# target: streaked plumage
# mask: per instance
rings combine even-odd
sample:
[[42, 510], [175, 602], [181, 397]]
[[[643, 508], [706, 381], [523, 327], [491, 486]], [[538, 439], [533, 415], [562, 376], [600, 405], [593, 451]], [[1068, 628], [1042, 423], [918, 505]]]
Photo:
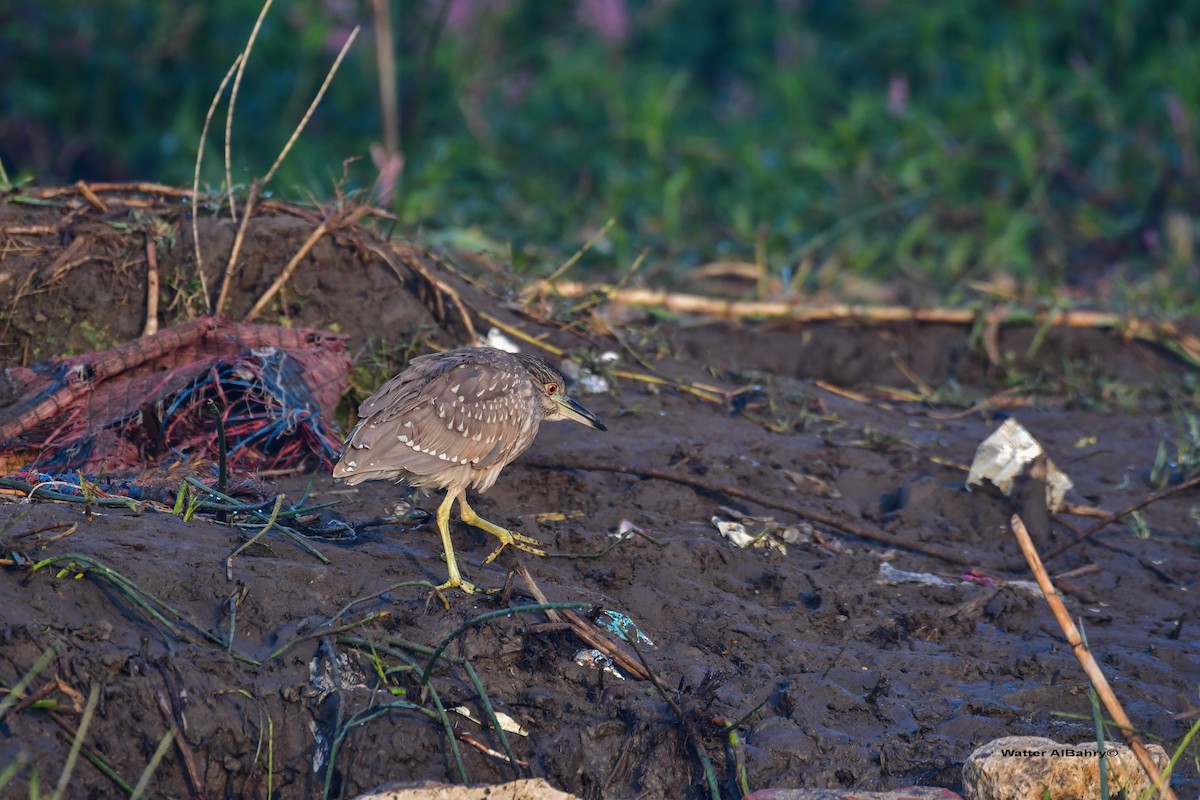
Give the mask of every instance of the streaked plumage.
[[491, 560], [508, 544], [541, 555], [535, 541], [477, 518], [463, 496], [468, 486], [484, 492], [493, 485], [503, 468], [531, 445], [543, 420], [570, 419], [600, 430], [607, 430], [599, 420], [567, 395], [564, 376], [543, 359], [489, 348], [464, 348], [412, 359], [411, 365], [359, 406], [360, 421], [350, 435], [332, 474], [350, 484], [376, 479], [403, 480], [418, 487], [448, 491], [437, 515], [451, 579], [439, 589], [458, 585], [468, 592], [474, 588], [460, 579], [448, 534], [448, 511], [455, 498], [459, 499], [462, 520], [497, 536], [502, 544], [487, 560]]

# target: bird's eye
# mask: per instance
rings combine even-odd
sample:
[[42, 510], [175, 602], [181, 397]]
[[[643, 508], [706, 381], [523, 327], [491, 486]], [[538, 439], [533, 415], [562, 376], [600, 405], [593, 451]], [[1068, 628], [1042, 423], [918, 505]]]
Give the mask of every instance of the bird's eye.
[[554, 383], [550, 383], [546, 385], [546, 390], [547, 394], [552, 396], [558, 393], [559, 389], [558, 384]]

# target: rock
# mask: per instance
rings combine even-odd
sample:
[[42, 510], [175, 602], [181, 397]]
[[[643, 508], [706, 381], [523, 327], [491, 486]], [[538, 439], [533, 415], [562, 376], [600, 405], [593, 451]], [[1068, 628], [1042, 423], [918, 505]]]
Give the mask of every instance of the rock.
[[501, 797], [505, 800], [580, 800], [576, 796], [559, 791], [542, 779], [527, 779], [502, 784], [465, 786], [430, 782], [408, 783], [390, 783], [358, 796], [354, 800], [497, 800]]
[[961, 800], [960, 796], [945, 788], [927, 787], [907, 787], [888, 791], [862, 791], [843, 789], [760, 789], [747, 796], [744, 800]]
[[[1042, 737], [1003, 737], [981, 746], [970, 755], [963, 767], [963, 791], [968, 800], [1024, 800], [1041, 797], [1048, 792], [1057, 800], [1091, 800], [1101, 797], [1097, 746], [1094, 741], [1077, 744], [1064, 744]], [[1140, 796], [1151, 784], [1133, 752], [1123, 744], [1105, 743], [1109, 769], [1109, 795], [1116, 798], [1122, 791], [1129, 797]], [[1169, 759], [1164, 749], [1155, 743], [1146, 746], [1160, 770], [1165, 768]]]

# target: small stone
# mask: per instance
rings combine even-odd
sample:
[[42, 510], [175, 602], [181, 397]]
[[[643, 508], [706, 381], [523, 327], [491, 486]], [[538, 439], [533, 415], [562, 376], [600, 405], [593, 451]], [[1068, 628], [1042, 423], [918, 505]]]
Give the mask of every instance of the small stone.
[[[1099, 755], [1095, 741], [1064, 745], [1042, 737], [1003, 737], [981, 746], [970, 755], [963, 767], [963, 791], [970, 800], [1025, 800], [1050, 794], [1057, 800], [1092, 800], [1101, 796], [1099, 774]], [[1109, 796], [1139, 797], [1151, 784], [1132, 750], [1123, 744], [1105, 743], [1105, 749], [1109, 771], [1108, 782]], [[1169, 760], [1164, 748], [1150, 743], [1146, 748], [1161, 771]]]
[[507, 800], [578, 800], [577, 796], [559, 791], [542, 779], [526, 779], [503, 784], [472, 786], [451, 785], [431, 782], [419, 783], [396, 783], [388, 784], [358, 796], [354, 800], [496, 800], [500, 798]]
[[797, 789], [760, 789], [747, 796], [744, 800], [961, 800], [960, 796], [945, 788], [931, 787], [905, 787], [888, 791], [863, 791], [844, 789], [817, 789], [813, 788]]

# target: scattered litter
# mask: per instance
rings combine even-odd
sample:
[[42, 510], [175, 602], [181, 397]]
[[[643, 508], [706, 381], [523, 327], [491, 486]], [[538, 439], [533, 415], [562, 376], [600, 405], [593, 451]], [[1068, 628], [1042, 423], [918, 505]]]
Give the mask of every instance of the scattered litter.
[[1014, 581], [1005, 581], [1004, 586], [1020, 590], [1034, 597], [1041, 598], [1042, 594], [1040, 587], [1035, 581], [1018, 580]]
[[[896, 569], [886, 562], [880, 564], [877, 581], [881, 583], [895, 584], [912, 583], [930, 586], [955, 586], [957, 582], [931, 573], [913, 572]], [[967, 570], [959, 579], [964, 582], [975, 583], [988, 587], [1001, 586], [1014, 589], [1039, 597], [1041, 596], [1040, 587], [1033, 581], [1003, 581], [986, 575], [976, 570]]]
[[[979, 445], [966, 482], [968, 488], [979, 485], [986, 479], [1007, 496], [1012, 492], [1014, 479], [1023, 473], [1036, 458], [1045, 454], [1043, 447], [1015, 418], [1009, 418], [994, 432]], [[1047, 505], [1052, 512], [1060, 509], [1066, 494], [1073, 486], [1073, 482], [1046, 457], [1046, 483]]]
[[[564, 360], [561, 365], [562, 372], [577, 386], [579, 391], [584, 394], [603, 394], [611, 391], [612, 387], [611, 381], [606, 376], [570, 360]], [[619, 354], [613, 351], [607, 351], [596, 357], [596, 362], [603, 365], [615, 364], [619, 359]]]
[[627, 614], [610, 609], [602, 609], [600, 613], [595, 619], [596, 624], [628, 642], [632, 632], [634, 644], [644, 644], [654, 647], [654, 643], [632, 620]]
[[643, 533], [642, 529], [627, 519], [622, 519], [616, 532], [609, 533], [608, 536], [622, 541], [631, 537], [636, 533]]
[[[529, 736], [529, 732], [525, 729], [508, 715], [502, 712], [496, 711], [495, 716], [500, 728], [506, 732], [525, 737]], [[472, 710], [464, 705], [449, 709], [483, 727], [483, 722], [473, 714]]]
[[[711, 520], [723, 537], [739, 548], [752, 547], [762, 549], [776, 550], [783, 555], [787, 555], [787, 545], [809, 540], [813, 532], [811, 526], [806, 523], [789, 526], [780, 525], [772, 517], [758, 518], [748, 516], [726, 507], [721, 507], [722, 512], [734, 517], [737, 521], [728, 521], [714, 515]], [[760, 529], [755, 533], [747, 529], [748, 524]]]
[[481, 341], [481, 345], [498, 349], [511, 353], [516, 353], [520, 352], [520, 347], [496, 327], [492, 327]]
[[587, 370], [583, 370], [578, 385], [582, 393], [591, 395], [596, 394], [604, 394], [611, 390], [611, 383], [606, 377], [592, 373]]
[[577, 652], [574, 657], [575, 663], [581, 666], [605, 671], [612, 674], [623, 681], [625, 678], [616, 668], [613, 663], [612, 659], [596, 649], [585, 649]]
[[977, 583], [986, 587], [993, 587], [997, 583], [996, 579], [976, 569], [968, 569], [961, 575], [961, 580], [965, 582]]
[[314, 774], [319, 774], [326, 764], [331, 752], [331, 741], [324, 731], [317, 723], [315, 719], [309, 719], [308, 726], [313, 738], [312, 770]]
[[322, 697], [336, 690], [370, 689], [367, 684], [368, 673], [352, 662], [345, 653], [338, 653], [336, 657], [336, 669], [321, 650], [309, 661], [309, 673], [310, 683]]
[[885, 583], [914, 583], [932, 586], [955, 586], [955, 582], [930, 573], [913, 572], [900, 570], [893, 567], [889, 563], [885, 562], [880, 564], [878, 580]]

